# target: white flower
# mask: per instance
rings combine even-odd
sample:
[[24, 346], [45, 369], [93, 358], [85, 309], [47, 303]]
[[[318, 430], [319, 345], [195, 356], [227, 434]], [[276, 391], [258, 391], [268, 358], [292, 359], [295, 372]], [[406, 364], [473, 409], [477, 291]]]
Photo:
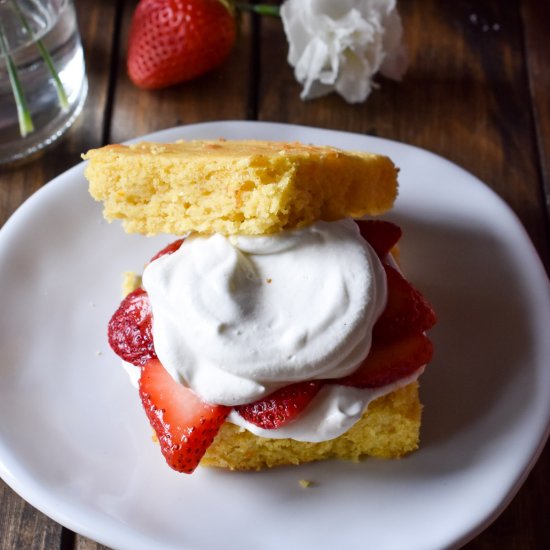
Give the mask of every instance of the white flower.
[[371, 80], [379, 70], [384, 76], [399, 80], [405, 72], [407, 61], [402, 41], [402, 26], [395, 0], [286, 0], [281, 7], [281, 16], [289, 45], [288, 61], [294, 68], [295, 77], [303, 86], [301, 99], [310, 99], [336, 91], [350, 103], [363, 102], [376, 85]]

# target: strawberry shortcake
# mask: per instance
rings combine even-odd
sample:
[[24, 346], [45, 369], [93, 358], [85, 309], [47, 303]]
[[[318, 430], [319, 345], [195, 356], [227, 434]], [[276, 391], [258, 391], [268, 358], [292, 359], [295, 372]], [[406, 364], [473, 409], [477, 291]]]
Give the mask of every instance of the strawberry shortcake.
[[192, 473], [199, 464], [245, 470], [334, 458], [356, 460], [364, 456], [398, 458], [418, 448], [421, 414], [417, 380], [432, 357], [432, 345], [425, 333], [435, 324], [435, 314], [426, 299], [403, 276], [394, 257], [402, 230], [392, 223], [373, 218], [391, 208], [397, 193], [397, 168], [384, 156], [292, 143], [222, 140], [110, 146], [88, 152], [86, 173], [93, 197], [103, 202], [106, 219], [121, 219], [126, 230], [146, 234], [169, 233], [175, 240], [149, 260], [142, 274], [127, 279], [126, 295], [108, 325], [108, 341], [138, 386], [139, 396], [167, 463], [178, 472]]

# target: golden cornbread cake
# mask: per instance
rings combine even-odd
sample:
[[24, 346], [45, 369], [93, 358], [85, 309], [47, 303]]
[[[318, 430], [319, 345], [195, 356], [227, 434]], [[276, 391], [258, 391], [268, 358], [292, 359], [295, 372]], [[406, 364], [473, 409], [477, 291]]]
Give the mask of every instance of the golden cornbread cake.
[[317, 220], [333, 221], [341, 218], [380, 214], [390, 209], [397, 195], [397, 169], [387, 157], [363, 152], [345, 152], [335, 148], [289, 143], [247, 140], [241, 141], [181, 141], [169, 144], [141, 143], [134, 145], [111, 145], [90, 151], [82, 157], [89, 161], [85, 174], [90, 183], [89, 190], [94, 199], [104, 202], [104, 215], [107, 220], [121, 219], [126, 232], [152, 235], [163, 233], [181, 235], [187, 232], [256, 235], [270, 234], [307, 225]]
[[[320, 220], [330, 221], [382, 214], [392, 207], [397, 194], [397, 169], [387, 157], [363, 152], [345, 152], [336, 148], [289, 143], [248, 140], [229, 141], [221, 140], [181, 141], [169, 144], [143, 143], [128, 146], [112, 145], [90, 151], [83, 157], [89, 161], [85, 170], [91, 195], [104, 204], [104, 216], [109, 220], [121, 219], [125, 231], [151, 235], [165, 233], [177, 236], [191, 232], [206, 235], [269, 235], [308, 226]], [[169, 415], [172, 410], [181, 411], [183, 401], [167, 405], [164, 396], [173, 394], [163, 386], [151, 386], [164, 372], [169, 383], [192, 394], [169, 375], [158, 359], [154, 347], [141, 350], [148, 362], [142, 363], [132, 355], [132, 363], [141, 368], [139, 391], [144, 407], [168, 464], [178, 471], [190, 473], [198, 464], [234, 470], [253, 470], [329, 459], [358, 460], [364, 457], [399, 458], [418, 448], [422, 409], [418, 381], [400, 374], [403, 386], [371, 402], [358, 420], [348, 431], [332, 439], [316, 443], [259, 436], [228, 421], [225, 410], [205, 444], [206, 436], [200, 436], [202, 448], [188, 446], [188, 440], [208, 420], [203, 417], [190, 427]], [[153, 297], [153, 287], [141, 288], [142, 282], [138, 274], [126, 272], [123, 281], [124, 295]], [[122, 336], [123, 347], [111, 347], [125, 361], [127, 330], [133, 327], [117, 320], [113, 326]], [[171, 435], [182, 425], [185, 437], [176, 445]], [[169, 335], [177, 343], [183, 332], [160, 331], [160, 336]], [[396, 388], [397, 378], [371, 387]], [[153, 320], [149, 311], [151, 336], [155, 320], [161, 326], [157, 311]], [[196, 356], [205, 355], [204, 347], [198, 347]], [[349, 273], [348, 259], [346, 255], [343, 269]], [[220, 380], [210, 377], [207, 384], [214, 385]], [[214, 414], [220, 408], [213, 398]], [[404, 300], [411, 308], [419, 303]], [[178, 314], [187, 310], [179, 304]], [[143, 319], [131, 312], [140, 324]], [[416, 375], [424, 363], [418, 363]], [[212, 302], [215, 312], [219, 302]], [[184, 403], [193, 402], [188, 395]], [[391, 255], [397, 250], [394, 243]]]
[[235, 425], [225, 422], [201, 461], [201, 465], [241, 470], [257, 470], [267, 467], [302, 463], [330, 459], [357, 460], [366, 456], [382, 458], [398, 458], [418, 449], [422, 407], [419, 400], [417, 381], [372, 402], [359, 421], [345, 433], [334, 439], [318, 443], [302, 442], [290, 439], [270, 439], [259, 437]]

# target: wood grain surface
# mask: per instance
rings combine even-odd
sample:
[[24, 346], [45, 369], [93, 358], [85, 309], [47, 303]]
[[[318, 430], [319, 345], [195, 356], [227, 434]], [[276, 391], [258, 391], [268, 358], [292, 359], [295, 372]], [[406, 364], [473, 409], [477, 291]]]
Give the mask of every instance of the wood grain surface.
[[[286, 122], [374, 135], [416, 145], [448, 158], [483, 180], [511, 206], [527, 230], [546, 267], [550, 271], [550, 75], [549, 62], [550, 3], [546, 0], [459, 0], [444, 2], [433, 0], [401, 0], [400, 4], [409, 56], [409, 70], [401, 83], [379, 78], [379, 87], [363, 105], [349, 105], [335, 95], [304, 103], [299, 97], [300, 89], [286, 60], [288, 46], [279, 19], [243, 15], [238, 43], [224, 66], [190, 83], [155, 92], [139, 90], [126, 77], [125, 63], [128, 29], [136, 2], [125, 0], [75, 0], [85, 50], [90, 89], [83, 113], [68, 133], [50, 149], [21, 166], [0, 169], [0, 225], [32, 193], [60, 173], [79, 162], [80, 154], [88, 149], [177, 125], [216, 120], [254, 120]], [[496, 521], [464, 547], [470, 550], [500, 549], [537, 550], [550, 547], [550, 449], [548, 445], [521, 489]], [[70, 550], [98, 550], [104, 547], [64, 528], [30, 506], [0, 480], [0, 549]]]

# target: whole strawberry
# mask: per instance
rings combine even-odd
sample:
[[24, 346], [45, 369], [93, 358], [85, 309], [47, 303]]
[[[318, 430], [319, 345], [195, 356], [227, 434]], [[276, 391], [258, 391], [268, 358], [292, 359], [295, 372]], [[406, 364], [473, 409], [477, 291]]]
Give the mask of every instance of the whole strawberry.
[[215, 68], [227, 58], [234, 44], [236, 35], [236, 26], [234, 16], [221, 0], [141, 0], [134, 14], [130, 31], [127, 64], [129, 77], [139, 87], [150, 89], [160, 88], [193, 79]]

